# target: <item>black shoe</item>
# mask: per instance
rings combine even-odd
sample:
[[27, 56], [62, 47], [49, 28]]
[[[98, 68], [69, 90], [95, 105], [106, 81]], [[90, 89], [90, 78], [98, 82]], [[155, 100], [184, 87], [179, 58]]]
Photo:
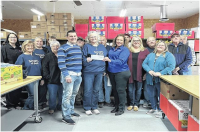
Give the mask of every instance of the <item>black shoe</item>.
[[81, 104], [82, 106], [81, 101], [76, 101], [75, 105], [80, 106]]
[[103, 108], [104, 103], [103, 102], [99, 102], [99, 108]]
[[64, 119], [63, 117], [62, 122], [66, 123], [70, 125], [75, 125], [75, 122], [71, 119]]
[[114, 105], [110, 103], [106, 103], [103, 105], [110, 107], [114, 107]]
[[119, 110], [116, 108], [115, 108], [111, 111], [111, 113], [115, 113]]
[[73, 116], [80, 117], [80, 115], [76, 113], [74, 113], [70, 115]]
[[121, 115], [125, 112], [123, 111], [119, 111], [115, 113], [115, 116]]

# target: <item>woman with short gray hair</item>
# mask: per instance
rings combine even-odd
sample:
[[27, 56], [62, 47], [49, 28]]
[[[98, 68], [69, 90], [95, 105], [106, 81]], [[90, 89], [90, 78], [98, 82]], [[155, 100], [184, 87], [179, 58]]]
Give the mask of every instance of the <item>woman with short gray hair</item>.
[[[43, 75], [44, 77], [47, 81], [47, 85], [49, 93], [49, 114], [53, 114], [55, 110], [61, 110], [62, 98], [62, 94], [63, 88], [60, 79], [61, 72], [58, 66], [57, 52], [60, 46], [60, 43], [57, 41], [52, 41], [51, 40], [50, 45], [52, 52], [46, 54], [42, 62]], [[56, 106], [56, 98], [58, 98], [58, 103]]]

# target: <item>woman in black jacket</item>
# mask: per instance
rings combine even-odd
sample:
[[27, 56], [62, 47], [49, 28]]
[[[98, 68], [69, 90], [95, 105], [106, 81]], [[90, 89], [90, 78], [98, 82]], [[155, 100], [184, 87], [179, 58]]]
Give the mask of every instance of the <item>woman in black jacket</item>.
[[[50, 45], [52, 52], [46, 54], [42, 61], [42, 68], [43, 76], [47, 81], [48, 85], [47, 85], [49, 93], [49, 114], [53, 114], [56, 109], [59, 110], [61, 110], [62, 99], [62, 95], [63, 89], [62, 85], [60, 81], [60, 76], [61, 72], [58, 66], [57, 53], [58, 50], [60, 46], [60, 43], [57, 41], [52, 41], [50, 44]], [[58, 103], [56, 106], [56, 99], [58, 96]]]
[[[9, 33], [5, 42], [5, 45], [1, 47], [1, 62], [12, 64], [16, 64], [15, 63], [19, 55], [23, 54], [22, 53], [19, 41], [17, 35], [14, 33], [10, 33], [10, 35]], [[18, 90], [15, 90], [6, 94], [6, 101], [7, 107], [14, 107], [18, 106], [19, 101], [20, 103], [21, 89], [16, 89]]]

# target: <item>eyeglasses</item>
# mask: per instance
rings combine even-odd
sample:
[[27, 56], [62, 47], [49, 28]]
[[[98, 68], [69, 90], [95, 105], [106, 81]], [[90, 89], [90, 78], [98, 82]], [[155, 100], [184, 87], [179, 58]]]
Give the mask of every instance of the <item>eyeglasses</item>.
[[14, 39], [18, 37], [8, 37]]
[[172, 38], [179, 37], [181, 36], [179, 35], [173, 35]]
[[140, 42], [140, 40], [133, 40], [133, 42]]

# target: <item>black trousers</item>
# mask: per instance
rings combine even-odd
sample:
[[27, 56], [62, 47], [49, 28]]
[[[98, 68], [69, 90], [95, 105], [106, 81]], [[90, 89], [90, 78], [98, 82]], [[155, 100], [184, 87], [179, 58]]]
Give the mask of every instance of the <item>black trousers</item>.
[[114, 96], [115, 104], [115, 108], [116, 108], [120, 111], [124, 111], [125, 109], [126, 92], [126, 90], [127, 82], [129, 78], [131, 75], [130, 71], [129, 70], [127, 71], [116, 73], [110, 73], [110, 72], [108, 73], [109, 75], [112, 86]]

